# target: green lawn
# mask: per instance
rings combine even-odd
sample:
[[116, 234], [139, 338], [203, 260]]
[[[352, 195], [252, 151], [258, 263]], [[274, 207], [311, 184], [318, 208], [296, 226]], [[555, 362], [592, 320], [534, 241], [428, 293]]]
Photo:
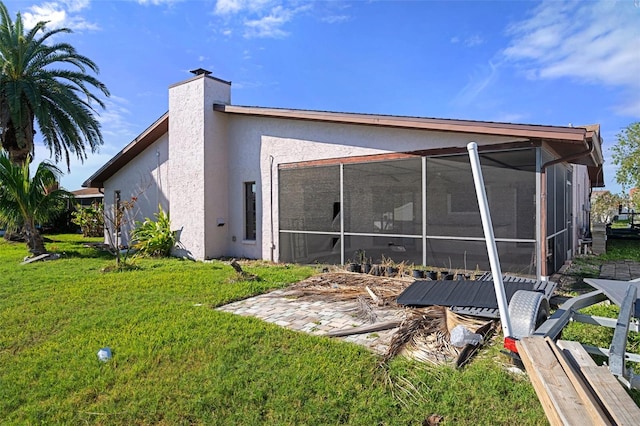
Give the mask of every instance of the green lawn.
[[[53, 236], [48, 248], [63, 255], [62, 259], [50, 262], [18, 265], [26, 252], [24, 244], [0, 243], [0, 424], [218, 424], [241, 425], [270, 424], [305, 424], [420, 425], [431, 413], [444, 416], [445, 424], [545, 424], [544, 413], [526, 375], [514, 375], [505, 371], [508, 358], [500, 353], [500, 344], [487, 348], [466, 369], [436, 368], [398, 358], [383, 366], [379, 357], [356, 345], [287, 330], [255, 319], [216, 311], [214, 307], [303, 279], [314, 272], [313, 268], [255, 263], [244, 268], [262, 278], [258, 281], [236, 282], [234, 269], [222, 262], [141, 259], [136, 261], [138, 269], [124, 272], [101, 272], [115, 262], [109, 255], [81, 246], [85, 239], [75, 236]], [[103, 345], [112, 347], [113, 359], [103, 364], [95, 355]]]

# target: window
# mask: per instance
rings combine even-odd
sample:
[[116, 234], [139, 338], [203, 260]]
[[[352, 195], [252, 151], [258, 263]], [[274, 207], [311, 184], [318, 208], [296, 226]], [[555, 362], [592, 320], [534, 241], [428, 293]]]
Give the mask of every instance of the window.
[[244, 240], [256, 240], [256, 182], [244, 182], [245, 202], [245, 231]]

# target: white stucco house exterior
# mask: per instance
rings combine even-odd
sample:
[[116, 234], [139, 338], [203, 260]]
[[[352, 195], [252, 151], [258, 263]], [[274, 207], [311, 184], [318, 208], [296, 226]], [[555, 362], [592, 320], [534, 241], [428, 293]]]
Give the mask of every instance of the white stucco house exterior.
[[[169, 87], [169, 110], [82, 184], [87, 187], [104, 188], [105, 210], [112, 209], [116, 190], [124, 200], [136, 196], [136, 220], [153, 216], [159, 205], [170, 214], [173, 227], [179, 231], [180, 246], [175, 253], [201, 259], [229, 256], [306, 263], [344, 263], [363, 252], [375, 262], [382, 257], [424, 265], [488, 269], [484, 242], [466, 148], [470, 140], [478, 143], [503, 270], [546, 277], [556, 270], [577, 251], [578, 241], [589, 229], [589, 195], [592, 187], [603, 186], [600, 126], [567, 127], [236, 106], [231, 103], [231, 83], [211, 76], [206, 70], [195, 70], [193, 77]], [[127, 229], [121, 233], [126, 244]]]

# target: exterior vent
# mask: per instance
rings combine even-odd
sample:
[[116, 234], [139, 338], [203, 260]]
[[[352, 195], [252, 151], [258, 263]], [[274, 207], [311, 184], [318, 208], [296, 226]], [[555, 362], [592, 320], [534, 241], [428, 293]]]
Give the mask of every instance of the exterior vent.
[[206, 70], [202, 68], [198, 68], [190, 71], [191, 73], [197, 76], [198, 75], [210, 75], [211, 73], [211, 71]]

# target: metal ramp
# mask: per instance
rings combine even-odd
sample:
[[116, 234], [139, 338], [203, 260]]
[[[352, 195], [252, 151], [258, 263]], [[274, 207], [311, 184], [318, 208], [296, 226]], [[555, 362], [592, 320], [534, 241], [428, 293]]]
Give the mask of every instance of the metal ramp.
[[[584, 282], [601, 291], [613, 302], [620, 307], [623, 305], [628, 287], [632, 286], [636, 287], [636, 294], [640, 295], [640, 282], [636, 281], [624, 281], [604, 279], [585, 278]], [[638, 319], [640, 319], [640, 302], [636, 301], [633, 316]]]
[[[478, 281], [465, 280], [451, 281], [429, 281], [423, 280], [415, 282], [402, 292], [397, 299], [398, 304], [406, 306], [428, 306], [437, 305], [450, 307], [452, 311], [457, 313], [495, 319], [500, 317], [497, 299], [491, 274]], [[553, 282], [535, 280], [511, 276], [504, 276], [503, 280], [508, 302], [517, 290], [537, 291], [544, 294], [546, 298], [550, 298], [556, 286]]]

